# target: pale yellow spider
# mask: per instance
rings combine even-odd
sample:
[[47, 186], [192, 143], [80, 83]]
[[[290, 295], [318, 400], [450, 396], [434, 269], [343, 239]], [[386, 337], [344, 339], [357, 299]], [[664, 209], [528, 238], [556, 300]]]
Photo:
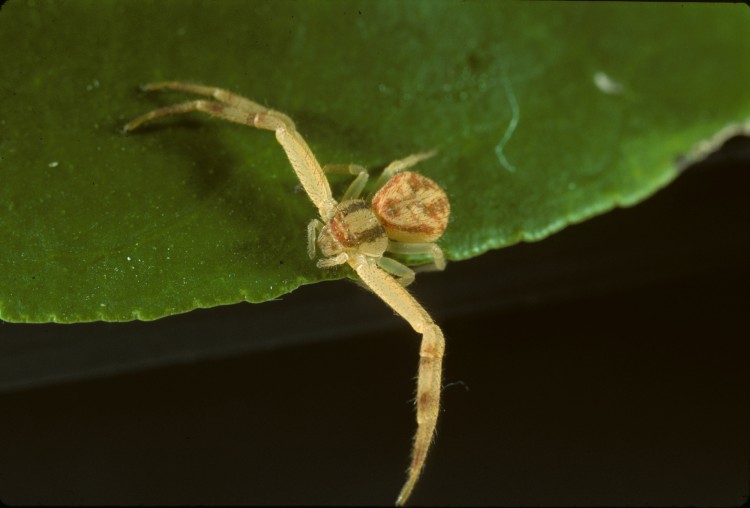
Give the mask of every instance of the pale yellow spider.
[[[412, 155], [388, 164], [375, 185], [376, 191], [370, 204], [359, 198], [368, 179], [366, 169], [356, 165], [331, 165], [321, 166], [289, 117], [225, 90], [178, 82], [161, 82], [143, 86], [148, 91], [169, 89], [211, 97], [215, 100], [198, 99], [157, 109], [130, 121], [124, 128], [127, 133], [145, 123], [164, 116], [199, 111], [224, 120], [274, 131], [304, 189], [318, 210], [321, 220], [313, 219], [308, 226], [308, 252], [311, 258], [315, 257], [316, 244], [324, 256], [316, 265], [322, 268], [348, 263], [364, 283], [423, 336], [421, 347], [416, 401], [418, 426], [412, 448], [412, 456], [407, 479], [398, 496], [396, 505], [403, 505], [410, 495], [423, 467], [434, 432], [439, 410], [444, 339], [442, 332], [423, 308], [404, 287], [414, 280], [414, 271], [395, 260], [384, 256], [386, 252], [401, 254], [432, 254], [433, 267], [442, 270], [445, 266], [444, 256], [435, 242], [443, 234], [448, 222], [450, 207], [446, 194], [435, 182], [419, 174], [404, 170], [434, 155], [434, 151]], [[344, 171], [357, 175], [339, 203], [334, 200], [326, 175], [326, 171]]]

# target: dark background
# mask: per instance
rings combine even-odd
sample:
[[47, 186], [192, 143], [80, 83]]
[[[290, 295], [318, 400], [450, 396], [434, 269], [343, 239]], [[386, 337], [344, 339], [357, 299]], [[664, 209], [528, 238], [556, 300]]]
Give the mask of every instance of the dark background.
[[[426, 470], [410, 501], [416, 505], [667, 505], [726, 506], [747, 503], [750, 486], [750, 343], [748, 329], [750, 268], [750, 138], [735, 138], [708, 160], [687, 170], [677, 181], [636, 207], [616, 210], [532, 244], [521, 244], [449, 266], [445, 273], [421, 274], [412, 288], [444, 330], [448, 342], [441, 420]], [[420, 337], [372, 295], [351, 283], [340, 281], [301, 288], [280, 301], [203, 310], [148, 323], [57, 325], [0, 324], [0, 501], [9, 504], [392, 504], [404, 479], [415, 421], [412, 404]]]

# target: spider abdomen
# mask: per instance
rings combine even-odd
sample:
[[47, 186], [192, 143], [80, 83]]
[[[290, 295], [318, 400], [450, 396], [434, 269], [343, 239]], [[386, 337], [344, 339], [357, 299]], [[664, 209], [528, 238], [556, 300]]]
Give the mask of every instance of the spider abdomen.
[[395, 174], [377, 193], [372, 200], [372, 207], [390, 239], [400, 242], [418, 243], [434, 242], [441, 237], [447, 226], [450, 213], [450, 206], [447, 196], [440, 186], [432, 180], [420, 174], [408, 171]]

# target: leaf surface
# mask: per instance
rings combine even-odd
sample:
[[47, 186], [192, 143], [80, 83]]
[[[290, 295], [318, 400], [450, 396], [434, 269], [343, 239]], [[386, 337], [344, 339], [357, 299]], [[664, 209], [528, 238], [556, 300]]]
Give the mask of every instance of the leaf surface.
[[[273, 299], [304, 284], [348, 275], [348, 268], [322, 272], [307, 258], [305, 228], [315, 213], [272, 134], [195, 114], [163, 120], [126, 137], [120, 131], [125, 122], [153, 108], [187, 99], [182, 93], [144, 94], [136, 86], [150, 81], [179, 80], [223, 87], [291, 115], [321, 163], [358, 163], [376, 171], [395, 158], [437, 147], [439, 154], [416, 168], [445, 187], [452, 204], [452, 221], [440, 244], [450, 260], [460, 260], [521, 241], [538, 240], [566, 226], [612, 208], [637, 203], [673, 179], [686, 163], [703, 155], [700, 141], [713, 139], [710, 149], [734, 132], [750, 131], [750, 12], [742, 5], [400, 2], [286, 2], [112, 1], [10, 2], [0, 11], [0, 99], [0, 318], [8, 321], [57, 322], [149, 320], [202, 307]], [[349, 179], [332, 175], [335, 190], [342, 193]]]

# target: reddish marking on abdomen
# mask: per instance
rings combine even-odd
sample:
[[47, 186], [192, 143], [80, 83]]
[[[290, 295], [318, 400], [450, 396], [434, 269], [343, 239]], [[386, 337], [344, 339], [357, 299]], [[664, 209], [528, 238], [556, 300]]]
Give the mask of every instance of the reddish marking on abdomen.
[[412, 233], [418, 233], [431, 234], [437, 229], [424, 222], [413, 224], [406, 224], [390, 220], [386, 217], [381, 216], [381, 219], [385, 228], [398, 229], [396, 230]]
[[449, 213], [449, 204], [447, 198], [442, 197], [439, 199], [437, 199], [430, 203], [425, 204], [425, 208], [430, 216], [437, 221], [439, 221]]
[[382, 224], [389, 230], [389, 234], [393, 239], [401, 241], [433, 241], [440, 237], [446, 228], [450, 211], [448, 200], [443, 190], [434, 182], [428, 178], [413, 172], [405, 172], [394, 175], [377, 193], [372, 203], [373, 208]]

